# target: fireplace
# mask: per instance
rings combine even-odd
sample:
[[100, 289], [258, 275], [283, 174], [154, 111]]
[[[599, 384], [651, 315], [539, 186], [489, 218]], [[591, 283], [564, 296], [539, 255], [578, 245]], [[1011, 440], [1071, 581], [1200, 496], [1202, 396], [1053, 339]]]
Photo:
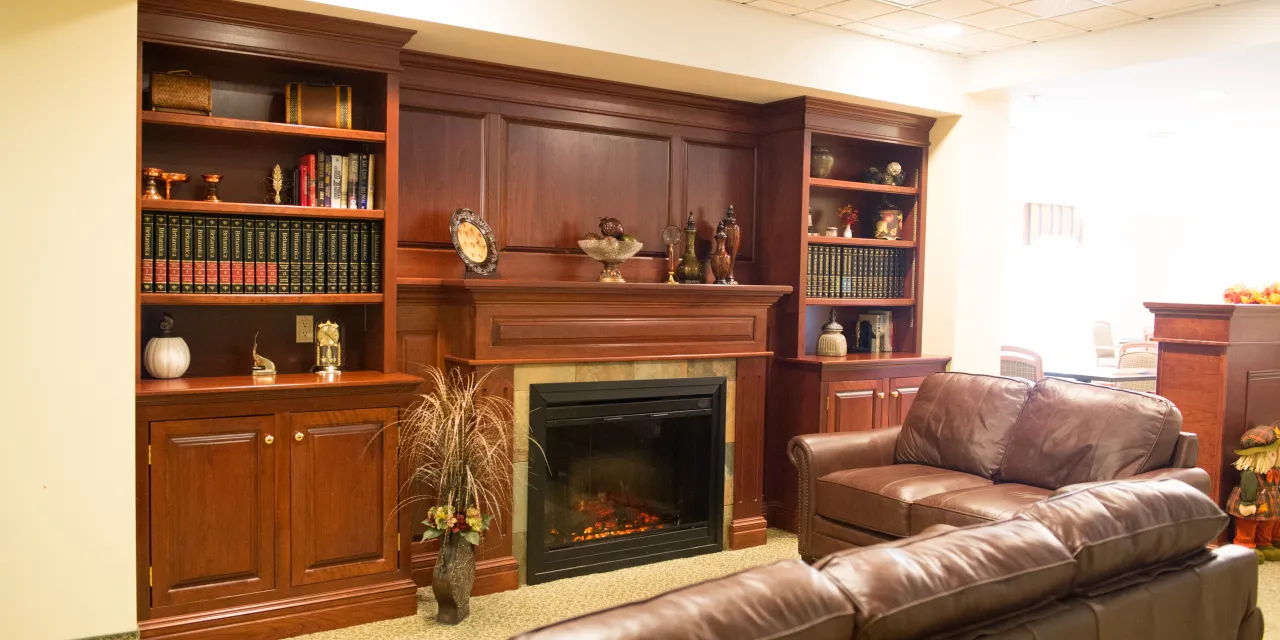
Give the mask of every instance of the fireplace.
[[530, 584], [722, 550], [725, 425], [725, 377], [610, 382], [538, 384], [530, 386], [529, 409], [530, 436], [542, 447], [532, 446], [529, 457], [527, 580]]

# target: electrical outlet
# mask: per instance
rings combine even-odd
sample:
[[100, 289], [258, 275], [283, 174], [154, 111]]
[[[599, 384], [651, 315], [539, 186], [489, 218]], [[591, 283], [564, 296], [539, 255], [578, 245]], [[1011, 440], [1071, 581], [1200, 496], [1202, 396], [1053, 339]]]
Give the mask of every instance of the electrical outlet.
[[298, 315], [296, 318], [296, 343], [309, 343], [314, 342], [314, 317], [310, 315]]

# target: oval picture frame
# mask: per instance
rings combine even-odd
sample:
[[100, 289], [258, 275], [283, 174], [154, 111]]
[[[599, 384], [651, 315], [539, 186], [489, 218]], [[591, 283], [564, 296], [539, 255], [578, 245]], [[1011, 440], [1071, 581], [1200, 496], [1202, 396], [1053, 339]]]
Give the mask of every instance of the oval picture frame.
[[[452, 214], [450, 224], [450, 236], [456, 251], [468, 270], [479, 275], [490, 275], [495, 271], [498, 260], [498, 252], [492, 231], [488, 224], [473, 211], [466, 208], [460, 208]], [[484, 244], [485, 256], [477, 256], [474, 243], [475, 232], [470, 229], [475, 228]]]

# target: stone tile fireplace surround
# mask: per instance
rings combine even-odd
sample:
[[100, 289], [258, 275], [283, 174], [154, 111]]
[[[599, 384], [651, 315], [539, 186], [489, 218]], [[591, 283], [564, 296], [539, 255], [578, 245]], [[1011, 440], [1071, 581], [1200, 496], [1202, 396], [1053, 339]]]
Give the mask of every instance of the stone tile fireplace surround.
[[[769, 308], [791, 287], [639, 284], [608, 284], [593, 282], [540, 282], [482, 279], [402, 279], [399, 283], [397, 351], [404, 371], [429, 363], [489, 375], [484, 391], [510, 399], [515, 407], [516, 433], [512, 444], [514, 489], [509, 506], [500, 513], [502, 535], [488, 535], [478, 554], [476, 595], [517, 588], [523, 581], [527, 547], [529, 386], [547, 383], [725, 377], [724, 547], [737, 549], [764, 544], [766, 524], [763, 515], [763, 446], [765, 382], [771, 353], [767, 349]], [[436, 556], [436, 544], [414, 542], [412, 555], [415, 580], [427, 584]]]

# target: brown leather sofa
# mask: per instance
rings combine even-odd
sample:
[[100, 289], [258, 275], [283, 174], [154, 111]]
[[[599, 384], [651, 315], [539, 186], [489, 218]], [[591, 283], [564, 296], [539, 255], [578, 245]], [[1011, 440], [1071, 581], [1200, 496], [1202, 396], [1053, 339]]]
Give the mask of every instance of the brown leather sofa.
[[782, 561], [517, 635], [519, 640], [907, 640], [920, 638], [1028, 640], [1261, 640], [1263, 618], [1256, 605], [1258, 567], [1253, 551], [1235, 545], [1206, 549], [1229, 519], [1206, 495], [1180, 481], [1120, 481], [1090, 486], [1043, 500], [1012, 519], [960, 528], [940, 524], [920, 535], [872, 546], [840, 551], [810, 566], [798, 560]]
[[1177, 478], [1208, 494], [1211, 485], [1207, 473], [1195, 467], [1198, 443], [1194, 434], [1180, 433], [1181, 415], [1173, 404], [1158, 396], [1048, 378], [1034, 385], [1020, 379], [943, 372], [926, 378], [901, 427], [854, 433], [812, 434], [791, 439], [789, 456], [799, 470], [798, 534], [801, 557], [808, 561], [848, 548], [876, 544], [914, 535], [937, 524], [960, 526], [1006, 519], [1025, 508], [1081, 483], [1131, 478], [1142, 479]]

